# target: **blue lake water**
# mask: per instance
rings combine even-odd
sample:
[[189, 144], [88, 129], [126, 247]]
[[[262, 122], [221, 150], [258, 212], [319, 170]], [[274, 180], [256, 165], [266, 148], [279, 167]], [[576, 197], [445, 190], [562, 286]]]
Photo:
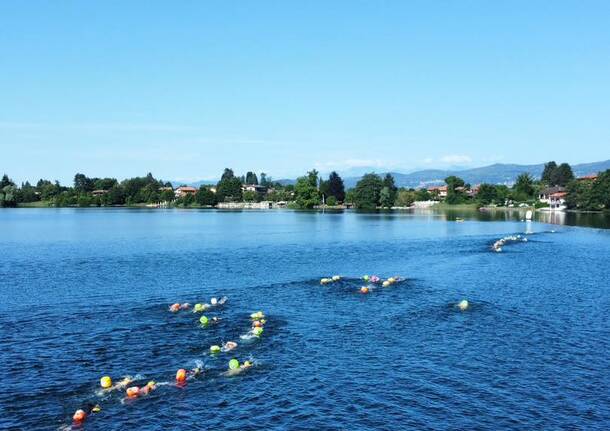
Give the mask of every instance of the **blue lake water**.
[[[87, 401], [99, 402], [103, 411], [87, 418], [83, 430], [252, 429], [490, 429], [610, 429], [610, 230], [516, 221], [448, 221], [438, 214], [388, 213], [384, 214], [318, 213], [283, 211], [255, 212], [101, 209], [0, 210], [0, 429], [57, 429], [70, 424], [73, 412]], [[140, 381], [172, 381], [177, 368], [192, 368], [199, 360], [205, 364], [205, 375], [180, 388], [171, 383], [134, 402], [123, 402], [121, 392], [100, 399], [96, 394], [100, 376], [140, 375]], [[219, 325], [201, 328], [194, 312], [169, 313], [168, 306], [175, 302], [204, 302], [221, 294], [230, 297], [225, 307], [206, 314], [223, 318]], [[238, 338], [249, 329], [249, 313], [264, 309], [269, 321], [261, 338], [248, 343]], [[362, 274], [407, 277], [405, 282], [359, 294]], [[255, 366], [237, 377], [220, 376], [230, 358], [253, 359]], [[498, 238], [529, 231], [528, 241], [507, 244], [499, 254], [490, 249]], [[235, 353], [209, 356], [209, 346], [229, 340], [240, 343]], [[323, 287], [320, 278], [338, 273], [349, 279]], [[465, 297], [472, 307], [463, 313], [454, 306]]]

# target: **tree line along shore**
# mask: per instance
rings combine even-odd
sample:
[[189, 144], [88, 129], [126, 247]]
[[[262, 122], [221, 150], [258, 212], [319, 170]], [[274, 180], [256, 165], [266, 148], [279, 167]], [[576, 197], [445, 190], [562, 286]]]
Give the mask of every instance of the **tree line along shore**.
[[497, 184], [468, 184], [455, 175], [444, 178], [444, 184], [415, 188], [397, 187], [391, 173], [383, 176], [373, 173], [365, 174], [352, 189], [346, 189], [342, 178], [334, 171], [325, 179], [314, 169], [296, 180], [295, 184], [281, 184], [264, 173], [257, 174], [251, 171], [242, 176], [236, 176], [232, 169], [226, 168], [217, 184], [202, 185], [198, 188], [185, 185], [175, 187], [169, 182], [157, 179], [150, 173], [145, 176], [131, 178], [120, 181], [114, 178], [91, 178], [81, 173], [76, 173], [72, 186], [65, 186], [56, 181], [40, 179], [34, 186], [27, 181], [18, 186], [5, 173], [0, 181], [0, 207], [80, 207], [103, 206], [154, 206], [191, 208], [222, 207], [230, 204], [266, 202], [297, 209], [311, 209], [321, 207], [352, 208], [368, 210], [412, 207], [420, 203], [431, 205], [437, 203], [447, 206], [497, 207], [530, 206], [541, 208], [558, 201], [568, 209], [588, 211], [610, 210], [610, 170], [579, 178], [575, 177], [568, 163], [547, 162], [539, 181], [526, 173], [519, 175], [513, 185]]

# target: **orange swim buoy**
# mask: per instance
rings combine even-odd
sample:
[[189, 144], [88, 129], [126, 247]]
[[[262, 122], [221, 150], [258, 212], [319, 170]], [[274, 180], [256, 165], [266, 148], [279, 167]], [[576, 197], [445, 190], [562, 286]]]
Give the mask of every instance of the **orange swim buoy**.
[[81, 422], [85, 420], [87, 416], [86, 412], [84, 410], [80, 409], [77, 409], [73, 416], [73, 420], [76, 422]]
[[175, 303], [170, 306], [170, 311], [173, 312], [177, 312], [179, 311], [181, 306], [180, 305], [179, 303]]
[[184, 383], [186, 380], [187, 373], [185, 369], [179, 369], [176, 374], [176, 381], [179, 383]]
[[261, 327], [263, 326], [261, 321], [257, 320], [253, 322], [253, 327]]
[[361, 286], [360, 292], [364, 294], [370, 293], [369, 292], [369, 288], [365, 286], [363, 286], [362, 288]]
[[128, 398], [134, 398], [138, 397], [140, 391], [139, 387], [135, 386], [133, 386], [128, 388], [127, 387], [126, 393]]

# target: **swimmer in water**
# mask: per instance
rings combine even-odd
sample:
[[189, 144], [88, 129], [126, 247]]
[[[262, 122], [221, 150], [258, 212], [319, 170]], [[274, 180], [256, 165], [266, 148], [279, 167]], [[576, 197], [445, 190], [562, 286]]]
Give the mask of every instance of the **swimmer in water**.
[[80, 408], [76, 410], [72, 418], [75, 424], [82, 424], [90, 414], [97, 413], [101, 411], [101, 407], [97, 404], [89, 402], [84, 405]]
[[190, 308], [190, 304], [188, 303], [184, 303], [182, 304], [178, 303], [174, 303], [169, 307], [169, 311], [170, 311], [173, 313], [175, 313], [181, 310], [187, 310]]
[[157, 389], [157, 385], [155, 381], [149, 381], [147, 384], [141, 387], [135, 386], [131, 386], [126, 390], [126, 394], [127, 398], [132, 399], [138, 398], [143, 396], [147, 396], [151, 392]]
[[227, 352], [235, 349], [238, 345], [237, 343], [232, 341], [228, 341], [223, 345], [222, 350], [223, 352]]
[[100, 384], [102, 388], [101, 391], [97, 391], [97, 395], [101, 395], [118, 390], [122, 390], [126, 388], [130, 384], [134, 381], [134, 378], [130, 376], [126, 376], [117, 383], [113, 385], [110, 376], [105, 376], [100, 379]]
[[456, 306], [460, 311], [466, 311], [470, 306], [469, 301], [465, 299], [464, 299], [460, 301]]
[[236, 359], [232, 359], [229, 363], [229, 368], [227, 371], [223, 373], [223, 375], [228, 376], [235, 376], [239, 374], [240, 374], [253, 366], [252, 362], [247, 360], [242, 364], [240, 365], [238, 360]]
[[225, 296], [220, 299], [218, 299], [215, 297], [211, 298], [211, 300], [210, 302], [212, 306], [220, 306], [225, 304], [228, 299], [226, 296]]

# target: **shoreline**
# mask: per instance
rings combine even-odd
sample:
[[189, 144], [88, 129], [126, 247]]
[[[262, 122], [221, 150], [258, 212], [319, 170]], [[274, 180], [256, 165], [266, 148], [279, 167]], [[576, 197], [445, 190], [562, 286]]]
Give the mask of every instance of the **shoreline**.
[[284, 206], [268, 205], [257, 205], [260, 203], [237, 203], [225, 206], [210, 206], [194, 205], [186, 207], [170, 205], [156, 205], [146, 204], [97, 206], [93, 205], [89, 206], [54, 206], [42, 201], [25, 204], [19, 204], [15, 207], [7, 207], [1, 209], [59, 209], [63, 208], [74, 209], [100, 209], [104, 208], [109, 209], [115, 208], [120, 209], [162, 209], [199, 210], [204, 209], [224, 211], [239, 210], [253, 210], [257, 211], [280, 210], [305, 211], [315, 212], [326, 211], [333, 211], [337, 212], [348, 211], [375, 212], [380, 211], [384, 212], [393, 211], [458, 211], [491, 212], [533, 211], [539, 213], [564, 213], [587, 214], [610, 214], [610, 210], [586, 210], [568, 209], [561, 211], [545, 211], [544, 208], [535, 208], [534, 206], [520, 207], [494, 207], [482, 206], [480, 207], [476, 204], [460, 204], [452, 205], [441, 203], [423, 207], [418, 206], [383, 208], [378, 208], [374, 210], [359, 210], [355, 208], [342, 205], [336, 206], [319, 206], [312, 209], [303, 209], [291, 207], [290, 205]]

